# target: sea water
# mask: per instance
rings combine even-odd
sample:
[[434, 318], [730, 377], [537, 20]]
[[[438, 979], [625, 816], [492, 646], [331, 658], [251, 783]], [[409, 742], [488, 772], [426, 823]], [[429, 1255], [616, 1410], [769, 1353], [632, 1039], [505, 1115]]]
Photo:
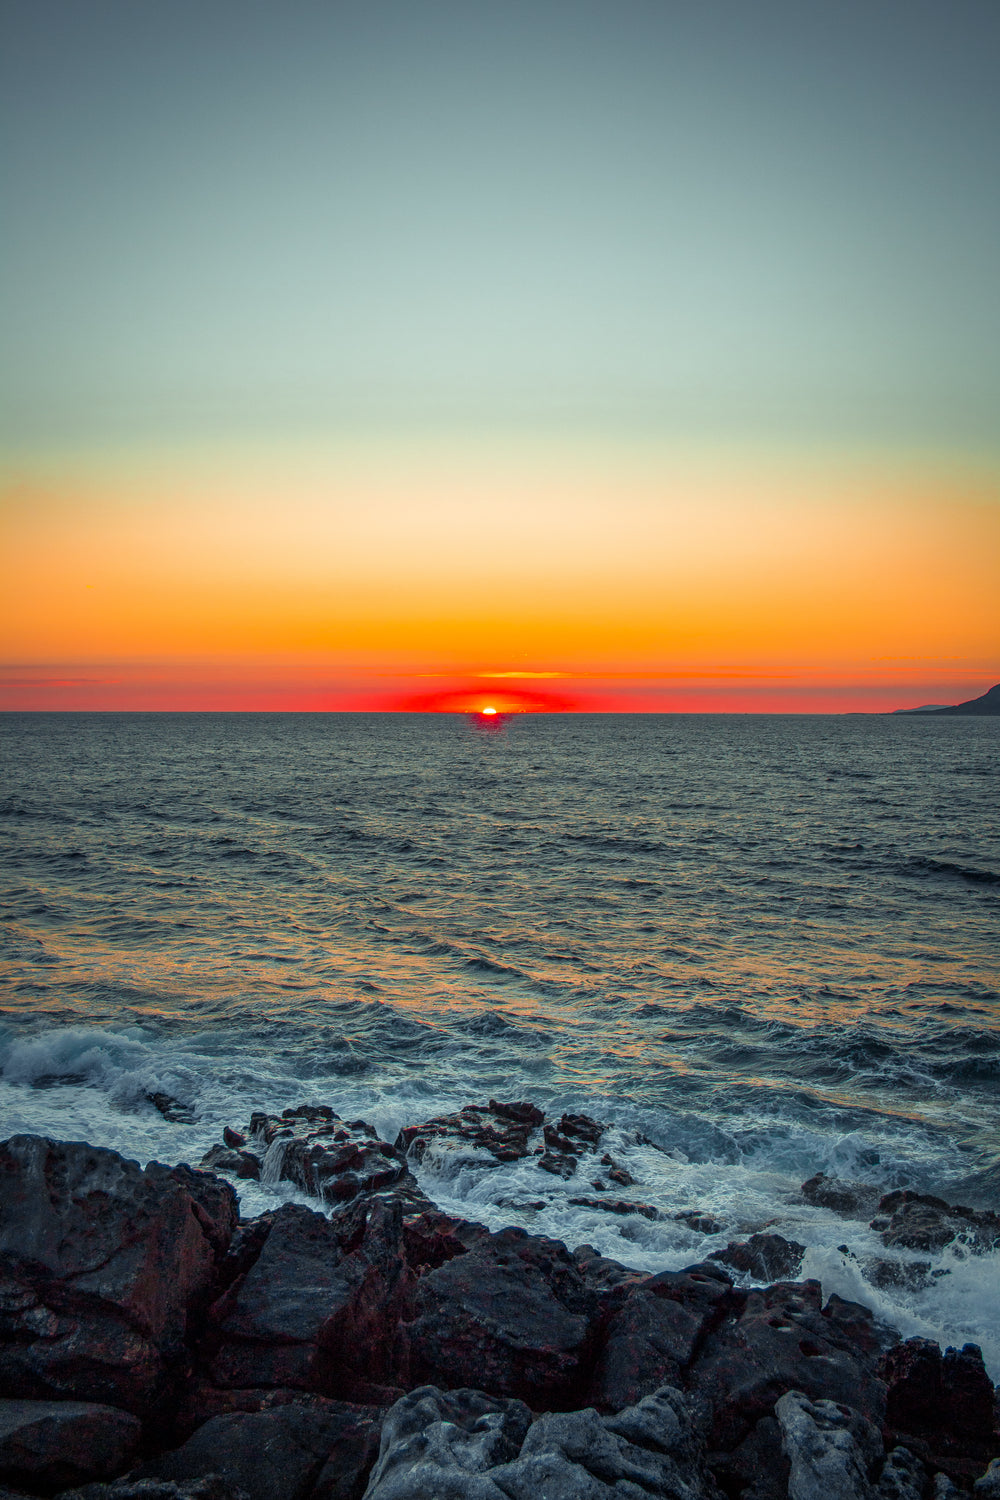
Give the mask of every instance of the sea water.
[[[489, 1096], [590, 1114], [610, 1127], [604, 1143], [637, 1180], [625, 1195], [658, 1208], [656, 1220], [570, 1204], [581, 1184], [540, 1173], [533, 1159], [505, 1166], [429, 1153], [417, 1175], [440, 1206], [496, 1227], [513, 1222], [651, 1271], [685, 1266], [764, 1227], [807, 1245], [802, 1274], [869, 1306], [905, 1333], [982, 1346], [994, 1379], [1000, 1378], [1000, 1259], [956, 1243], [933, 1257], [936, 1274], [921, 1290], [879, 1289], [867, 1278], [883, 1250], [874, 1230], [804, 1202], [799, 1185], [816, 1171], [968, 1201], [1000, 1155], [1000, 720], [914, 716], [520, 716], [488, 732], [462, 717], [391, 715], [0, 715], [3, 960], [0, 1023], [0, 1137], [26, 1131], [109, 1146], [135, 1159], [197, 1162], [226, 1126], [306, 1100], [370, 1121], [382, 1135]], [[293, 1193], [287, 1185], [239, 1184], [243, 1212], [254, 1213]], [[695, 1208], [717, 1219], [711, 1234], [672, 1217]], [[150, 1100], [168, 1094], [188, 1118], [167, 1120]]]

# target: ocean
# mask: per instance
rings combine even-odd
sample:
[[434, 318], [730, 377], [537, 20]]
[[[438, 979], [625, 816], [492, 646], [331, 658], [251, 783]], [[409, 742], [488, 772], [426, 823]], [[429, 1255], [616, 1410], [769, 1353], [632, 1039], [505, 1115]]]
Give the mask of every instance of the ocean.
[[[486, 729], [453, 715], [0, 714], [0, 864], [3, 966], [0, 994], [0, 1137], [27, 1131], [111, 1147], [140, 1161], [198, 1162], [226, 1125], [245, 1127], [252, 1112], [314, 1101], [371, 1122], [382, 1135], [490, 1096], [589, 1114], [602, 1122], [654, 1218], [570, 1204], [580, 1186], [539, 1172], [535, 1161], [474, 1163], [428, 1152], [416, 1175], [440, 1206], [496, 1228], [513, 1222], [648, 1270], [677, 1269], [764, 1227], [807, 1245], [802, 1274], [867, 1305], [906, 1334], [981, 1345], [994, 1380], [1000, 1379], [1000, 1259], [955, 1243], [932, 1255], [934, 1273], [883, 1286], [873, 1269], [886, 1254], [874, 1230], [804, 1201], [799, 1185], [817, 1172], [971, 1202], [1000, 1156], [1000, 720], [914, 716], [523, 715]], [[239, 1182], [243, 1213], [257, 1213], [295, 1190]], [[697, 1228], [673, 1215], [697, 1209], [717, 1222]], [[150, 1100], [156, 1092], [177, 1102], [168, 1120]]]

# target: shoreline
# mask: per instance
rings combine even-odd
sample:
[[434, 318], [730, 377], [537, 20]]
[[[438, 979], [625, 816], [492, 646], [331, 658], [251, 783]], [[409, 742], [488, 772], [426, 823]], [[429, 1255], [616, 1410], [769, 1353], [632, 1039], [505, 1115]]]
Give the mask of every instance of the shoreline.
[[[126, 1500], [140, 1481], [189, 1486], [223, 1475], [215, 1500], [274, 1496], [246, 1460], [266, 1432], [285, 1469], [284, 1493], [309, 1500], [536, 1493], [542, 1470], [568, 1494], [616, 1494], [645, 1463], [648, 1495], [675, 1495], [682, 1475], [691, 1496], [798, 1500], [813, 1453], [842, 1466], [846, 1497], [967, 1493], [1000, 1452], [995, 1393], [975, 1344], [948, 1350], [885, 1327], [866, 1306], [829, 1295], [815, 1279], [797, 1280], [803, 1246], [760, 1232], [685, 1270], [643, 1274], [596, 1252], [517, 1229], [491, 1230], [439, 1210], [409, 1170], [430, 1151], [477, 1153], [498, 1163], [537, 1156], [538, 1170], [587, 1183], [580, 1193], [614, 1215], [651, 1211], [603, 1140], [604, 1126], [582, 1114], [548, 1122], [533, 1104], [491, 1102], [403, 1129], [390, 1144], [363, 1121], [342, 1122], [328, 1106], [301, 1106], [227, 1130], [209, 1171], [129, 1162], [110, 1150], [22, 1135], [0, 1145], [5, 1336], [0, 1359], [0, 1479], [28, 1494], [51, 1495], [85, 1482], [120, 1481], [108, 1494]], [[887, 1250], [964, 1234], [970, 1254], [993, 1252], [1000, 1241], [1000, 1216], [900, 1191], [875, 1204]], [[217, 1172], [296, 1183], [324, 1212], [291, 1203], [241, 1221], [234, 1189]], [[856, 1215], [859, 1187], [820, 1176], [803, 1188]], [[312, 1452], [309, 1486], [291, 1483], [295, 1447]], [[35, 1469], [10, 1454], [34, 1431]], [[670, 1428], [677, 1440], [668, 1452], [649, 1435]]]

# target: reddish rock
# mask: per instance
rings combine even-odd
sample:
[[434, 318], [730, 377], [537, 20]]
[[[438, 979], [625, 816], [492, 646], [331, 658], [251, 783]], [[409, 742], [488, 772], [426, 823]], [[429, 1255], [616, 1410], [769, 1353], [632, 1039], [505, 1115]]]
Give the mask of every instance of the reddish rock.
[[48, 1492], [120, 1475], [136, 1457], [142, 1426], [135, 1416], [107, 1405], [72, 1401], [0, 1400], [0, 1480]]
[[575, 1197], [568, 1200], [571, 1206], [582, 1206], [607, 1212], [620, 1216], [635, 1214], [654, 1220], [660, 1217], [658, 1210], [651, 1205], [632, 1201], [608, 1198]]
[[713, 1252], [709, 1258], [718, 1261], [756, 1280], [769, 1283], [792, 1278], [799, 1270], [806, 1247], [794, 1241], [789, 1241], [777, 1234], [755, 1234], [744, 1242], [731, 1242], [724, 1250]]
[[680, 1385], [707, 1331], [716, 1324], [731, 1300], [732, 1283], [726, 1273], [713, 1266], [698, 1267], [685, 1271], [644, 1278], [629, 1286], [627, 1295], [604, 1326], [588, 1400], [600, 1409], [613, 1411], [641, 1400], [662, 1385]]
[[462, 1151], [488, 1151], [497, 1161], [506, 1162], [518, 1160], [530, 1154], [529, 1137], [543, 1123], [543, 1113], [530, 1103], [506, 1103], [490, 1100], [488, 1106], [466, 1106], [459, 1112], [434, 1118], [419, 1126], [407, 1127], [397, 1135], [395, 1146], [398, 1152], [419, 1163], [432, 1142]]
[[235, 1412], [211, 1417], [180, 1447], [143, 1464], [134, 1478], [166, 1480], [187, 1484], [213, 1474], [244, 1491], [251, 1500], [350, 1500], [363, 1493], [366, 1475], [376, 1457], [383, 1410], [362, 1408], [344, 1403], [315, 1400], [309, 1404], [287, 1403], [254, 1412]]
[[[289, 1181], [306, 1193], [331, 1206], [349, 1202], [362, 1195], [391, 1191], [394, 1195], [417, 1206], [429, 1206], [396, 1147], [380, 1140], [372, 1127], [363, 1122], [344, 1123], [327, 1105], [300, 1105], [273, 1116], [255, 1111], [246, 1134], [227, 1128], [224, 1132], [225, 1145], [213, 1146], [202, 1159], [202, 1167], [233, 1173], [240, 1178], [257, 1177], [265, 1182]], [[249, 1150], [243, 1148], [249, 1136]]]
[[1000, 1246], [1000, 1214], [951, 1205], [939, 1198], [902, 1189], [886, 1195], [880, 1200], [878, 1214], [870, 1227], [880, 1229], [883, 1243], [889, 1248], [896, 1247], [925, 1251], [939, 1250], [957, 1238], [975, 1253], [988, 1253]]
[[407, 1216], [403, 1222], [404, 1253], [408, 1264], [417, 1275], [440, 1266], [458, 1255], [465, 1254], [477, 1242], [488, 1235], [489, 1231], [482, 1225], [449, 1216], [438, 1210], [432, 1210], [424, 1214]]
[[599, 1301], [562, 1243], [512, 1228], [480, 1239], [467, 1253], [451, 1259], [419, 1280], [413, 1295], [414, 1318], [406, 1330], [410, 1347], [410, 1384], [432, 1383], [444, 1389], [469, 1386], [545, 1408], [565, 1408], [577, 1400], [590, 1350], [590, 1330]]
[[412, 1278], [405, 1263], [401, 1205], [376, 1199], [364, 1200], [333, 1220], [300, 1206], [286, 1205], [274, 1213], [258, 1256], [212, 1309], [215, 1351], [209, 1365], [212, 1381], [223, 1388], [293, 1387], [335, 1397], [382, 1400], [398, 1361], [395, 1351], [396, 1329]]
[[948, 1347], [943, 1356], [937, 1343], [915, 1337], [896, 1345], [885, 1354], [879, 1369], [888, 1387], [886, 1424], [895, 1441], [912, 1448], [944, 1471], [969, 1479], [976, 1477], [1000, 1446], [996, 1423], [995, 1391], [984, 1368], [980, 1348], [968, 1343], [960, 1350]]
[[0, 1395], [41, 1399], [54, 1397], [96, 1400], [141, 1414], [161, 1398], [171, 1372], [185, 1360], [189, 1320], [208, 1296], [236, 1225], [236, 1196], [227, 1184], [186, 1167], [172, 1169], [153, 1163], [144, 1169], [110, 1151], [23, 1135], [0, 1145]]
[[823, 1173], [817, 1173], [801, 1185], [801, 1191], [806, 1201], [816, 1206], [825, 1208], [849, 1218], [868, 1219], [874, 1213], [880, 1197], [879, 1189], [869, 1184], [837, 1178]]
[[715, 1331], [709, 1333], [690, 1374], [692, 1389], [711, 1403], [713, 1414], [710, 1447], [729, 1450], [741, 1444], [761, 1417], [771, 1414], [779, 1397], [791, 1390], [801, 1391], [811, 1400], [829, 1399], [858, 1409], [865, 1418], [879, 1426], [885, 1410], [885, 1387], [876, 1375], [870, 1353], [855, 1338], [849, 1322], [822, 1315], [822, 1289], [817, 1281], [785, 1283], [747, 1293], [745, 1303], [727, 1316]]

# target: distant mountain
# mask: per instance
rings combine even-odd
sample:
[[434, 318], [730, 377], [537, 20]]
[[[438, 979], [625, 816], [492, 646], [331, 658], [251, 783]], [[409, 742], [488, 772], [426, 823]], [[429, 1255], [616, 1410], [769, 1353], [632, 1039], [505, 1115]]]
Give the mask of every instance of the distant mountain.
[[946, 715], [979, 716], [987, 715], [1000, 717], [1000, 684], [996, 684], [980, 697], [952, 706], [943, 707], [930, 705], [908, 710], [897, 710], [896, 712]]
[[895, 714], [902, 714], [921, 713], [936, 712], [946, 707], [946, 705], [934, 704], [928, 704], [919, 706], [915, 708], [898, 709], [891, 711]]

